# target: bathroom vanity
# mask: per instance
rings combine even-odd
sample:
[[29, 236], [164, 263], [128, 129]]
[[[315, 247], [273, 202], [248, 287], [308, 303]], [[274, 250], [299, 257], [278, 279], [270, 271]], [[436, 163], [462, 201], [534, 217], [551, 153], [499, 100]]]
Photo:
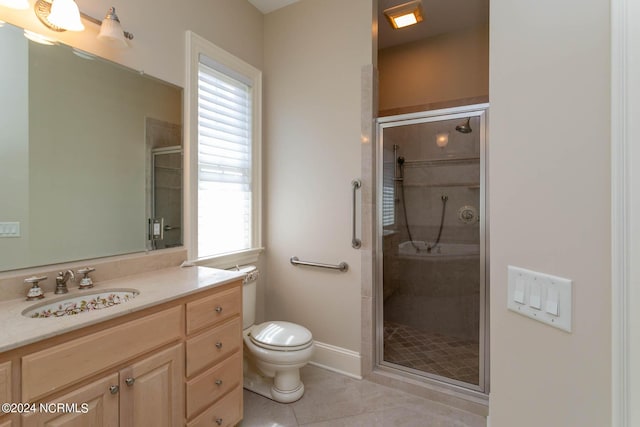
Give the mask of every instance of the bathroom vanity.
[[0, 415], [0, 427], [54, 425], [129, 426], [186, 426], [236, 425], [242, 418], [242, 277], [239, 273], [198, 267], [166, 269], [96, 284], [107, 289], [126, 287], [139, 290], [137, 297], [116, 306], [69, 316], [44, 318], [28, 318], [20, 314], [34, 303], [23, 301], [7, 301], [0, 303], [0, 322], [4, 326], [0, 344], [0, 403], [11, 403]]

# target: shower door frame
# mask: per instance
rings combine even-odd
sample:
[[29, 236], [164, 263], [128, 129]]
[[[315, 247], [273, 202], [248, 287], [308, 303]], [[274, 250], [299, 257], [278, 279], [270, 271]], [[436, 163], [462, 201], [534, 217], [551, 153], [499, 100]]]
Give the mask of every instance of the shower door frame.
[[[376, 119], [376, 174], [375, 179], [376, 189], [376, 202], [374, 235], [376, 255], [375, 264], [374, 296], [375, 300], [375, 340], [374, 351], [375, 369], [387, 371], [429, 384], [446, 388], [463, 395], [487, 397], [489, 392], [489, 256], [487, 185], [487, 132], [488, 128], [487, 119], [489, 103], [383, 117]], [[480, 123], [479, 133], [480, 137], [480, 265], [479, 358], [479, 385], [466, 383], [384, 361], [383, 304], [383, 236], [382, 213], [383, 163], [383, 131], [388, 128], [448, 120], [464, 119], [468, 117], [479, 117]]]

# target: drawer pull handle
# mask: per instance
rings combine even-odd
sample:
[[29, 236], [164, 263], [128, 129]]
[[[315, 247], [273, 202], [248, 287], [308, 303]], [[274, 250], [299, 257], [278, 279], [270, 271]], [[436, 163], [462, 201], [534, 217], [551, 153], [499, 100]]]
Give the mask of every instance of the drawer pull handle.
[[135, 382], [135, 378], [130, 377], [125, 379], [125, 382], [127, 386], [133, 386]]
[[216, 424], [221, 425], [222, 425], [223, 421], [223, 419], [222, 418], [218, 418], [215, 420]]
[[113, 395], [117, 394], [119, 391], [119, 386], [117, 385], [113, 385], [109, 387], [110, 394], [111, 393]]
[[222, 342], [219, 341], [215, 344], [216, 348], [221, 349], [223, 345]]
[[215, 310], [217, 313], [221, 313], [223, 310], [222, 306], [216, 306]]
[[221, 386], [223, 382], [221, 379], [217, 379], [215, 382], [215, 383], [217, 386]]

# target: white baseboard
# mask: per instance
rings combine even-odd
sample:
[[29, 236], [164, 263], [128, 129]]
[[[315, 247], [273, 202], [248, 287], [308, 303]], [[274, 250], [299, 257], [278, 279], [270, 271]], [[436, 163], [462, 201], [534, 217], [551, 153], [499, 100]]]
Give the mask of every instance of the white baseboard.
[[310, 364], [348, 376], [357, 379], [362, 379], [361, 372], [361, 357], [359, 353], [354, 351], [335, 346], [317, 341], [314, 341], [315, 348], [313, 356]]

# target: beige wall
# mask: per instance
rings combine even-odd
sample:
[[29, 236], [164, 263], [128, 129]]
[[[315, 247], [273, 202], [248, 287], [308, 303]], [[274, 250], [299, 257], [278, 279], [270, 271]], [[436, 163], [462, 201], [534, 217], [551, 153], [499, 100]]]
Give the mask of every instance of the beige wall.
[[[371, 63], [371, 0], [305, 0], [265, 16], [265, 138], [266, 204], [267, 318], [293, 321], [308, 327], [316, 340], [353, 351], [360, 351], [360, 251], [351, 248], [351, 180], [361, 175], [361, 66]], [[301, 259], [329, 263], [348, 262], [350, 269], [347, 273], [291, 266], [288, 259], [295, 255]], [[331, 21], [330, 32], [325, 25]]]
[[[247, 1], [231, 0], [191, 0], [187, 3], [173, 0], [139, 0], [120, 3], [116, 8], [124, 29], [133, 33], [135, 37], [130, 43], [131, 49], [114, 48], [96, 39], [99, 29], [97, 25], [84, 21], [86, 29], [83, 33], [68, 32], [58, 33], [46, 29], [37, 19], [31, 6], [26, 12], [0, 7], [0, 19], [63, 41], [67, 44], [115, 61], [184, 87], [185, 52], [185, 30], [191, 30], [261, 70], [263, 61], [263, 15]], [[96, 0], [84, 0], [78, 3], [81, 11], [101, 20], [112, 3]], [[30, 0], [32, 6], [36, 1]]]
[[[610, 426], [611, 404], [611, 319], [610, 147], [609, 0], [520, 2], [495, 0], [491, 3], [490, 61], [491, 110], [489, 148], [491, 272], [491, 381], [490, 414], [492, 427], [529, 427]], [[507, 265], [513, 265], [573, 279], [573, 332], [569, 334], [507, 311]]]
[[380, 50], [378, 54], [379, 82], [379, 106], [381, 113], [387, 110], [489, 95], [488, 26], [483, 26], [454, 33], [446, 34], [407, 44]]

